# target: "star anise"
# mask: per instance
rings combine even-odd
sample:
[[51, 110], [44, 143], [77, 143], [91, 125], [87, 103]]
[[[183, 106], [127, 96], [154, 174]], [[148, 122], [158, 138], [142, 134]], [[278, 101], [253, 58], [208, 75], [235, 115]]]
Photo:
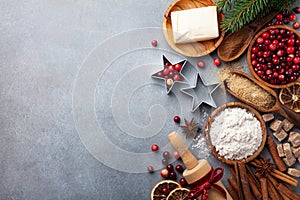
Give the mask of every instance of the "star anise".
[[184, 130], [182, 131], [186, 134], [186, 138], [190, 136], [193, 136], [194, 139], [196, 137], [196, 133], [198, 130], [199, 123], [195, 123], [194, 118], [191, 118], [193, 119], [189, 122], [185, 119], [184, 118], [185, 125], [183, 126], [179, 126]]
[[259, 161], [261, 162], [257, 163], [256, 168], [257, 166], [257, 172], [258, 172], [260, 176], [264, 177], [268, 177], [270, 175], [274, 168], [274, 164], [270, 162], [270, 159], [268, 159], [262, 158], [264, 159], [259, 159]]

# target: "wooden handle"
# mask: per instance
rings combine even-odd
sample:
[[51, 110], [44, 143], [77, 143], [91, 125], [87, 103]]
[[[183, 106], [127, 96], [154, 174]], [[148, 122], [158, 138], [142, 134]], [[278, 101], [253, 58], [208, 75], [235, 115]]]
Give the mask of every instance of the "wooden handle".
[[185, 143], [182, 137], [176, 132], [173, 132], [169, 134], [168, 137], [169, 140], [174, 149], [178, 152], [182, 159], [187, 169], [192, 169], [198, 165], [198, 161], [187, 148]]

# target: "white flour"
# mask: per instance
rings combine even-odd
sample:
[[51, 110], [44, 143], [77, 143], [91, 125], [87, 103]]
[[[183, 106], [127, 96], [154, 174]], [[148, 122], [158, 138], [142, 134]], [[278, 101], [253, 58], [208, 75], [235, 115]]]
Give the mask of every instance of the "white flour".
[[260, 123], [256, 117], [251, 113], [247, 112], [246, 109], [238, 108], [227, 108], [221, 112], [216, 116], [211, 124], [210, 134], [212, 145], [214, 145], [219, 155], [223, 156], [227, 159], [234, 160], [240, 160], [247, 157], [252, 155], [256, 151], [260, 145], [262, 141], [262, 132], [261, 128]]

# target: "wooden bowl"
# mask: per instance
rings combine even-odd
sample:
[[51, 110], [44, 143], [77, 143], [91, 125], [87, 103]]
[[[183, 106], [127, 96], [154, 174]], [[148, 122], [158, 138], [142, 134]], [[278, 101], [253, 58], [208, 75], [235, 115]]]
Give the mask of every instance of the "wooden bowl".
[[[250, 43], [247, 54], [247, 59], [249, 67], [250, 70], [254, 77], [261, 83], [269, 87], [279, 89], [279, 88], [283, 88], [291, 86], [294, 82], [291, 82], [287, 84], [281, 85], [274, 85], [266, 82], [259, 77], [255, 72], [251, 61], [251, 50], [258, 37], [261, 36], [262, 33], [271, 29], [275, 29], [277, 28], [289, 30], [296, 34], [300, 39], [300, 33], [293, 29], [289, 27], [281, 25], [277, 25], [275, 26], [270, 26], [266, 28], [261, 30], [261, 31], [257, 33]], [[300, 80], [300, 76], [298, 76], [298, 78], [295, 82], [299, 80]]]
[[[169, 7], [166, 11], [163, 20], [163, 29], [164, 35], [167, 41], [172, 48], [177, 52], [183, 55], [191, 57], [197, 57], [206, 55], [210, 53], [216, 49], [221, 43], [225, 35], [225, 31], [222, 31], [219, 26], [219, 36], [218, 38], [205, 41], [194, 42], [182, 44], [176, 44], [174, 43], [172, 27], [171, 18], [171, 12], [176, 11], [185, 10], [209, 6], [215, 6], [215, 3], [211, 0], [175, 0]], [[224, 17], [223, 13], [218, 12], [218, 19], [219, 25]]]
[[[219, 107], [212, 112], [207, 121], [206, 126], [204, 131], [206, 139], [206, 141], [214, 157], [221, 161], [222, 162], [231, 165], [235, 164], [237, 162], [242, 162], [246, 163], [251, 161], [257, 157], [261, 152], [263, 149], [265, 145], [267, 136], [265, 123], [262, 118], [258, 111], [247, 105], [239, 102], [229, 102]], [[222, 156], [220, 156], [216, 150], [215, 146], [212, 145], [210, 137], [210, 130], [211, 124], [214, 118], [222, 111], [227, 108], [237, 108], [235, 107], [243, 108], [247, 110], [249, 112], [253, 113], [256, 118], [258, 119], [261, 125], [262, 133], [262, 141], [260, 145], [253, 155], [250, 156], [241, 160], [231, 160], [227, 159]]]

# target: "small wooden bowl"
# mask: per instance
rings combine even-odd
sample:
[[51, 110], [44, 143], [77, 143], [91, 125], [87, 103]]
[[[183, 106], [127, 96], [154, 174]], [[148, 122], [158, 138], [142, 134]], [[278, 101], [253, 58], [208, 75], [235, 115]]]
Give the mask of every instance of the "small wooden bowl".
[[[174, 43], [172, 27], [171, 18], [171, 12], [176, 11], [185, 10], [209, 6], [215, 6], [215, 3], [211, 0], [175, 0], [169, 7], [166, 11], [164, 16], [163, 23], [163, 29], [164, 35], [167, 41], [172, 48], [177, 52], [183, 55], [191, 57], [197, 57], [206, 55], [210, 53], [216, 49], [221, 43], [225, 34], [225, 30], [223, 32], [219, 26], [219, 36], [218, 38], [205, 41], [194, 42], [182, 44], [176, 44]], [[222, 13], [218, 12], [218, 19], [219, 25], [225, 16]], [[203, 20], [202, 18], [198, 20]]]
[[247, 54], [247, 59], [249, 67], [250, 70], [254, 77], [261, 83], [269, 87], [278, 89], [281, 88], [289, 87], [290, 86], [295, 82], [299, 80], [300, 80], [300, 75], [296, 81], [288, 83], [289, 84], [279, 85], [274, 85], [266, 82], [259, 77], [255, 72], [251, 61], [251, 50], [258, 37], [261, 36], [262, 33], [271, 29], [277, 29], [275, 28], [285, 29], [291, 31], [297, 35], [300, 39], [300, 33], [297, 31], [289, 27], [281, 25], [277, 25], [273, 26], [270, 26], [266, 28], [261, 30], [261, 31], [257, 33], [250, 43]]
[[[215, 109], [209, 117], [207, 121], [206, 126], [204, 131], [206, 139], [206, 141], [214, 157], [226, 164], [232, 165], [238, 162], [242, 162], [246, 163], [251, 161], [257, 157], [261, 152], [263, 149], [265, 145], [267, 136], [265, 123], [262, 118], [260, 114], [256, 110], [249, 106], [245, 104], [238, 102], [229, 102]], [[256, 118], [258, 119], [261, 125], [262, 133], [262, 141], [260, 145], [253, 155], [250, 156], [241, 160], [232, 160], [226, 159], [222, 156], [220, 156], [216, 150], [215, 146], [212, 145], [210, 137], [210, 130], [211, 124], [214, 118], [215, 117], [222, 111], [227, 108], [237, 108], [235, 107], [243, 108], [247, 110], [249, 112], [253, 113]]]

